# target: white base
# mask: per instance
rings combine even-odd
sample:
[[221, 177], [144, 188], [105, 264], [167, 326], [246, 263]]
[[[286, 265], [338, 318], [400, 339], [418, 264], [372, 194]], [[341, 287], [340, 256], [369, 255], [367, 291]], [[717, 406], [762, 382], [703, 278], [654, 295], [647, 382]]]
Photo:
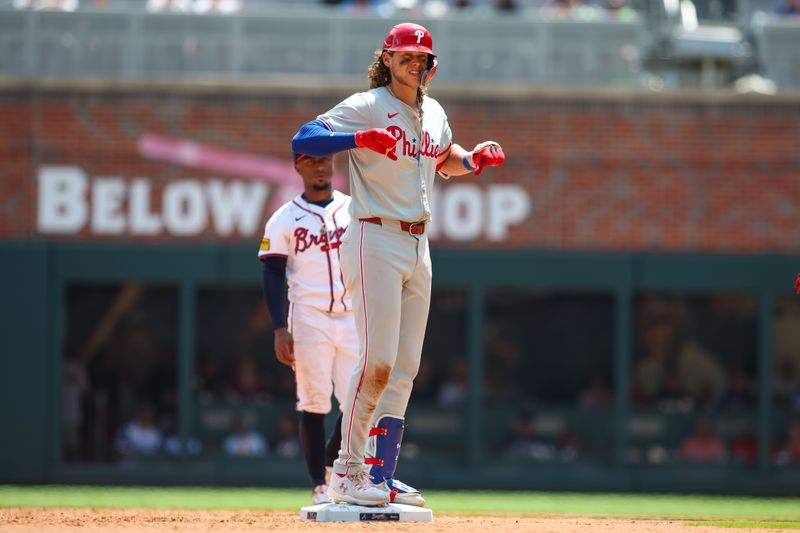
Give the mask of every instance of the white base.
[[326, 503], [301, 508], [300, 518], [305, 521], [328, 522], [363, 522], [367, 521], [432, 522], [433, 518], [431, 509], [393, 503], [375, 507], [371, 507], [348, 504], [342, 504]]

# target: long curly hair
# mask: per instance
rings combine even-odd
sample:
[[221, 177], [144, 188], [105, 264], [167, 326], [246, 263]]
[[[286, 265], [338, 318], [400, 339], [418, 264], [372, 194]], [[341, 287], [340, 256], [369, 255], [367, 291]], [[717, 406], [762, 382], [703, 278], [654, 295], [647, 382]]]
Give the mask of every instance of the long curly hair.
[[[376, 50], [374, 53], [375, 58], [368, 70], [369, 88], [371, 89], [388, 86], [392, 79], [390, 68], [386, 66], [382, 60], [383, 50]], [[427, 93], [427, 87], [420, 85], [417, 90], [417, 105], [421, 117], [422, 111], [422, 102], [423, 98]], [[386, 52], [391, 55], [394, 52]]]

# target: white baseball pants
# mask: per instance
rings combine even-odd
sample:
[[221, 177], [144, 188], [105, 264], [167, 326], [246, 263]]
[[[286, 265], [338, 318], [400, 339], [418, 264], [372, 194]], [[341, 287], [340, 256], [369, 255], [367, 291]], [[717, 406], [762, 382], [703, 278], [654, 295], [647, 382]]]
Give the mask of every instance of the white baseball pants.
[[297, 395], [297, 410], [311, 413], [326, 414], [331, 411], [331, 398], [332, 392], [339, 403], [340, 409], [344, 410], [351, 375], [358, 361], [358, 339], [355, 328], [352, 311], [330, 313], [311, 306], [295, 303], [290, 304], [288, 327], [294, 339], [295, 371]]
[[429, 310], [432, 272], [427, 234], [413, 235], [401, 230], [397, 221], [383, 221], [382, 225], [364, 221], [353, 221], [343, 237], [341, 267], [353, 304], [354, 316], [359, 342], [359, 361], [352, 375], [343, 412], [341, 449], [334, 465], [334, 473], [348, 475], [365, 469], [364, 457], [371, 421], [385, 414], [400, 417], [404, 416], [420, 361]]

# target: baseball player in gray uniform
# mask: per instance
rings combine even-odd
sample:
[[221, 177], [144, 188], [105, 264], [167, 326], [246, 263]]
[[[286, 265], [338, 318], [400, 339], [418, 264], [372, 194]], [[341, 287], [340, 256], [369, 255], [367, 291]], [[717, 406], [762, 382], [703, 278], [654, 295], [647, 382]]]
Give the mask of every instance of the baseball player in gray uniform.
[[[293, 368], [296, 377], [297, 409], [300, 413], [300, 437], [312, 487], [312, 504], [328, 503], [325, 465], [331, 465], [338, 454], [341, 438], [341, 419], [335, 425], [326, 448], [324, 423], [325, 415], [331, 411], [332, 391], [341, 407], [345, 401], [351, 375], [358, 361], [358, 342], [350, 299], [340, 268], [340, 252], [341, 238], [350, 223], [350, 197], [332, 189], [333, 162], [331, 156], [313, 157], [294, 153], [295, 169], [303, 179], [304, 192], [277, 210], [267, 222], [257, 257], [264, 263], [263, 276], [264, 297], [272, 319], [275, 335], [275, 354], [279, 361]], [[285, 305], [287, 298], [287, 278], [289, 309], [287, 314]]]
[[373, 506], [393, 502], [424, 506], [421, 492], [394, 478], [404, 427], [404, 417], [421, 356], [431, 293], [431, 264], [426, 226], [431, 218], [431, 197], [436, 172], [446, 178], [502, 164], [505, 158], [501, 147], [493, 141], [480, 142], [471, 152], [454, 143], [445, 112], [437, 101], [427, 96], [427, 87], [438, 65], [428, 30], [418, 24], [404, 23], [390, 29], [369, 70], [370, 90], [350, 96], [332, 109], [302, 126], [293, 139], [293, 150], [316, 156], [348, 150], [352, 222], [342, 240], [342, 270], [352, 299], [359, 342], [359, 361], [352, 376], [343, 413], [341, 445], [327, 492], [333, 501]]

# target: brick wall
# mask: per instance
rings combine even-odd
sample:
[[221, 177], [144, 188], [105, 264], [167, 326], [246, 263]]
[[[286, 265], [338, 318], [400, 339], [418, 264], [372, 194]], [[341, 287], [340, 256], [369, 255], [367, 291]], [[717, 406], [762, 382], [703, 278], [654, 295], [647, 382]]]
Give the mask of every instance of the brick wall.
[[[800, 244], [800, 98], [762, 99], [728, 97], [610, 96], [541, 94], [468, 98], [458, 93], [433, 94], [446, 108], [456, 141], [468, 147], [485, 139], [501, 141], [508, 158], [506, 166], [488, 171], [478, 178], [466, 176], [442, 187], [472, 182], [483, 188], [493, 184], [516, 183], [529, 195], [531, 210], [525, 221], [511, 226], [502, 240], [477, 239], [456, 241], [442, 233], [437, 240], [444, 246], [473, 247], [520, 247], [555, 249], [709, 251], [798, 253]], [[187, 140], [290, 164], [290, 138], [301, 123], [328, 109], [351, 91], [297, 95], [285, 90], [207, 90], [119, 87], [90, 91], [66, 87], [59, 89], [4, 89], [0, 96], [0, 239], [90, 239], [184, 241], [178, 236], [95, 235], [88, 226], [72, 234], [42, 235], [37, 228], [37, 174], [44, 165], [77, 165], [88, 177], [118, 176], [128, 180], [144, 176], [152, 182], [152, 209], [160, 209], [159, 191], [178, 178], [235, 180], [242, 177], [143, 157], [136, 146], [145, 133]], [[222, 238], [210, 227], [189, 240], [215, 240]], [[234, 238], [258, 238], [260, 231]]]

